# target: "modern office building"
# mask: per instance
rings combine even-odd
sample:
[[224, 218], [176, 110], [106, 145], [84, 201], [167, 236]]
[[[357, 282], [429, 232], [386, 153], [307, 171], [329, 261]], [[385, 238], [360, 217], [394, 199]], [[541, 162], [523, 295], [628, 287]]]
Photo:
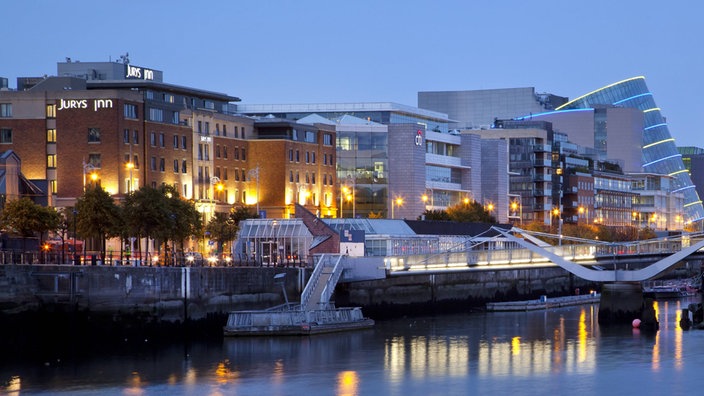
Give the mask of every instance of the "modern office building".
[[517, 120], [540, 120], [550, 122], [554, 130], [565, 135], [570, 142], [585, 148], [593, 148], [597, 155], [596, 159], [601, 161], [618, 162], [624, 172], [642, 172], [643, 168], [641, 144], [644, 126], [644, 119], [642, 111], [632, 108], [604, 105], [596, 105], [592, 108], [544, 112], [515, 118]]
[[[460, 134], [448, 129], [449, 119], [445, 114], [394, 103], [341, 103], [337, 104], [303, 104], [237, 105], [238, 112], [246, 115], [262, 117], [270, 116], [303, 122], [310, 116], [315, 115], [333, 121], [337, 127], [338, 137], [337, 145], [338, 155], [337, 173], [344, 216], [367, 217], [373, 213], [388, 218], [416, 219], [427, 209], [441, 209], [460, 202], [466, 198], [481, 195], [481, 144], [478, 137]], [[348, 203], [346, 196], [355, 199]]]
[[642, 164], [643, 172], [672, 176], [672, 192], [681, 192], [684, 196], [685, 224], [704, 220], [704, 207], [687, 170], [684, 166], [681, 155], [678, 151], [673, 138], [670, 133], [666, 122], [655, 102], [652, 94], [648, 89], [643, 76], [626, 79], [606, 86], [572, 100], [556, 108], [558, 110], [594, 109], [601, 105], [609, 105], [640, 110], [644, 117], [644, 126], [642, 134]]
[[516, 116], [549, 111], [567, 102], [567, 98], [547, 93], [537, 93], [533, 87], [517, 88], [454, 91], [427, 91], [418, 93], [418, 107], [444, 113], [453, 121], [450, 125], [451, 128], [462, 129], [487, 129], [491, 127], [496, 119], [510, 119]]
[[678, 151], [682, 154], [682, 158], [685, 168], [689, 171], [690, 177], [695, 186], [696, 190], [700, 198], [704, 196], [704, 148], [691, 146], [686, 146], [682, 147], [678, 147]]

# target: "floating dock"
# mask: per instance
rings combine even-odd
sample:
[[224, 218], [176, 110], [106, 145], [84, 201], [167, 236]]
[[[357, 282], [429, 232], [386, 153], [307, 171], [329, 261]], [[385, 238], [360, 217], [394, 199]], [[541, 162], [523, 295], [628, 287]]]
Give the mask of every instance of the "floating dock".
[[551, 308], [555, 308], [578, 305], [599, 303], [601, 295], [598, 293], [590, 293], [590, 294], [550, 298], [543, 296], [540, 299], [534, 300], [500, 302], [491, 302], [486, 304], [486, 310], [490, 312], [501, 312], [524, 311], [542, 310]]
[[224, 331], [224, 336], [291, 335], [310, 335], [354, 330], [370, 328], [374, 325], [374, 320], [364, 317], [360, 307], [346, 308], [340, 308], [328, 307], [327, 309], [306, 311], [295, 309], [274, 309], [258, 311], [238, 311], [230, 313]]

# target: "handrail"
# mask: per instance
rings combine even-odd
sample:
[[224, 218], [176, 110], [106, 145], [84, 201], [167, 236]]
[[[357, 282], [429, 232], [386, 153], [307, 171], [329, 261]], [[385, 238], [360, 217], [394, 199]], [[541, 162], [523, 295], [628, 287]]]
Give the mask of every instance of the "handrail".
[[337, 260], [333, 268], [333, 272], [331, 276], [328, 280], [325, 287], [322, 292], [321, 295], [320, 303], [325, 304], [329, 302], [331, 297], [344, 269], [342, 264], [342, 260], [343, 256], [339, 255]]
[[324, 266], [323, 259], [324, 261], [326, 254], [322, 254], [318, 262], [315, 266], [312, 274], [301, 295], [301, 307], [305, 307], [310, 299], [313, 290], [315, 290]]

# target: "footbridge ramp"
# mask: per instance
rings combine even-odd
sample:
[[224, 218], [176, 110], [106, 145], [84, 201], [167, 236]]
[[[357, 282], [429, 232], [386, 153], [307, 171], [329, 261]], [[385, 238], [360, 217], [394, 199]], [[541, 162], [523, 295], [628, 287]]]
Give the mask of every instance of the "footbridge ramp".
[[597, 270], [577, 264], [560, 256], [552, 251], [546, 249], [544, 245], [540, 246], [532, 242], [532, 237], [528, 238], [518, 238], [515, 234], [530, 236], [526, 231], [515, 227], [509, 230], [505, 230], [497, 227], [492, 228], [509, 240], [527, 249], [548, 259], [555, 264], [575, 275], [584, 279], [596, 282], [640, 282], [651, 279], [669, 269], [682, 260], [701, 249], [704, 248], [704, 239], [697, 240], [689, 246], [650, 265], [650, 266], [637, 270]]

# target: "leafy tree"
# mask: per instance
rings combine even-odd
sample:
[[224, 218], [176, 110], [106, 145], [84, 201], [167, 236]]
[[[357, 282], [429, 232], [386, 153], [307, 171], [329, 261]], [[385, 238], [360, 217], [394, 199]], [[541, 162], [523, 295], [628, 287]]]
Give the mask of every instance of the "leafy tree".
[[35, 203], [30, 198], [23, 198], [7, 201], [0, 217], [0, 223], [3, 229], [19, 236], [23, 239], [23, 249], [26, 249], [26, 239], [34, 236], [38, 233], [41, 241], [45, 232], [57, 230], [59, 223], [59, 215], [55, 209], [44, 207]]
[[492, 223], [496, 223], [495, 218], [487, 211], [484, 208], [478, 201], [472, 201], [467, 203], [459, 203], [452, 206], [448, 207], [446, 211], [452, 221], [461, 222], [471, 222]]
[[420, 219], [424, 217], [426, 219], [424, 220], [443, 221], [450, 221], [451, 219], [449, 214], [444, 210], [439, 210], [435, 209], [437, 210], [425, 210], [423, 214], [418, 218]]
[[233, 240], [236, 236], [239, 227], [231, 217], [230, 214], [220, 212], [216, 212], [204, 230], [209, 233], [211, 239], [218, 243], [217, 250], [219, 254], [223, 252], [223, 244], [228, 241]]
[[117, 228], [121, 214], [120, 209], [114, 202], [108, 192], [98, 185], [87, 186], [86, 190], [76, 203], [77, 217], [77, 230], [79, 234], [86, 238], [90, 238], [97, 243], [101, 256], [105, 257], [105, 241], [107, 237], [118, 236]]

